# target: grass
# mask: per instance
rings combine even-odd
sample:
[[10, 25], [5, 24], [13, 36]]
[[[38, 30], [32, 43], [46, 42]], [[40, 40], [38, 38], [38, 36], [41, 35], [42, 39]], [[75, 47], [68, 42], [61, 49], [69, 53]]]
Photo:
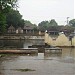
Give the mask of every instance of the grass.
[[9, 55], [7, 54], [0, 54], [0, 57], [3, 57]]
[[1, 57], [2, 57], [1, 53], [0, 56]]
[[0, 54], [0, 57], [10, 56], [12, 54]]
[[17, 71], [25, 72], [30, 71], [34, 71], [36, 70], [25, 68], [27, 69], [14, 69]]
[[1, 57], [7, 56], [4, 54], [0, 54], [0, 58]]

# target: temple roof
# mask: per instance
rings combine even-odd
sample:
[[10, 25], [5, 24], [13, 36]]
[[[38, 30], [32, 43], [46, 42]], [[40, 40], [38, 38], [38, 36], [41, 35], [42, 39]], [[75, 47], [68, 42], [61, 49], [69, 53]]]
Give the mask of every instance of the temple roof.
[[33, 28], [33, 26], [25, 25], [23, 29], [32, 30]]
[[15, 29], [12, 25], [7, 29]]

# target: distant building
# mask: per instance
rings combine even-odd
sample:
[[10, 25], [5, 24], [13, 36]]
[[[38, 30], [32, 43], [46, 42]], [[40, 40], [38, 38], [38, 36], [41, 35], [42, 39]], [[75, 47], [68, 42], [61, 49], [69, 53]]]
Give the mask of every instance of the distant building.
[[30, 33], [34, 33], [34, 29], [33, 26], [27, 25], [25, 25], [23, 29], [24, 33], [27, 33], [25, 34]]
[[58, 35], [59, 33], [59, 31], [49, 31], [49, 34], [52, 35]]
[[20, 27], [18, 27], [16, 31], [16, 33], [23, 33], [23, 29]]
[[8, 33], [15, 33], [15, 28], [11, 25], [8, 29]]
[[40, 27], [38, 27], [39, 33], [39, 35], [44, 35], [46, 30]]
[[[70, 46], [74, 46], [75, 47], [75, 33], [71, 34], [70, 36], [67, 36], [64, 34], [64, 32], [60, 32], [57, 38], [54, 36], [54, 38], [53, 37], [51, 37], [51, 35], [48, 34], [48, 33], [45, 33], [45, 43], [47, 43], [48, 45], [51, 45], [51, 46], [62, 46], [63, 47], [64, 46], [64, 47], [70, 47]], [[70, 37], [70, 38], [69, 37]], [[54, 39], [55, 38], [55, 39]]]

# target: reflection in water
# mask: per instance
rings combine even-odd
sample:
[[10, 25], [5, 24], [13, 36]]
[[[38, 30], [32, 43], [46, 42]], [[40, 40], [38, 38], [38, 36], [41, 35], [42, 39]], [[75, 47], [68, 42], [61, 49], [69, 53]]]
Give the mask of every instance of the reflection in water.
[[40, 44], [44, 44], [44, 40], [0, 40], [0, 47], [9, 47], [22, 48], [27, 48], [29, 46], [34, 45], [37, 44], [35, 45]]
[[68, 63], [75, 63], [75, 48], [62, 48], [62, 53], [52, 53], [54, 54], [50, 53], [46, 53], [44, 54], [46, 59], [52, 59], [53, 57], [53, 59], [57, 58], [58, 59], [62, 59], [60, 61]]
[[75, 55], [74, 51], [75, 53], [75, 48], [63, 48], [62, 55], [63, 61], [65, 62], [72, 63], [70, 62], [75, 63]]
[[[2, 57], [0, 59], [0, 75], [75, 75], [75, 48], [62, 48], [62, 53], [55, 54], [49, 53], [51, 54], [38, 53], [38, 55], [14, 55]], [[1, 46], [3, 45], [10, 46], [8, 45], [13, 46], [15, 44], [18, 46], [16, 47], [24, 48], [28, 46], [29, 45], [31, 45], [37, 43], [37, 44], [40, 43], [42, 43], [37, 40], [38, 41], [32, 40], [24, 40], [26, 41], [22, 40], [21, 41], [19, 40], [20, 41], [16, 40], [16, 42], [14, 39], [14, 42], [9, 44], [10, 43], [6, 44], [1, 44], [3, 42], [0, 42], [0, 47]], [[36, 71], [32, 71], [30, 72], [31, 71], [26, 72], [16, 71], [13, 69], [27, 69], [25, 68], [30, 69], [32, 69]], [[43, 41], [42, 42], [43, 44]]]
[[[0, 58], [0, 73], [1, 73], [0, 75], [74, 75], [75, 73], [75, 64], [74, 57], [75, 59], [74, 55], [75, 49], [71, 49], [73, 50], [71, 52], [69, 48], [63, 48], [62, 54], [50, 54], [38, 53], [38, 55], [34, 56], [36, 55], [31, 56], [33, 55], [11, 55], [10, 57], [8, 56]], [[13, 70], [15, 69], [27, 69], [25, 68], [29, 69], [33, 69], [36, 71], [28, 72], [23, 72]]]
[[63, 59], [65, 57], [74, 57], [74, 54], [75, 48], [62, 48], [62, 55]]

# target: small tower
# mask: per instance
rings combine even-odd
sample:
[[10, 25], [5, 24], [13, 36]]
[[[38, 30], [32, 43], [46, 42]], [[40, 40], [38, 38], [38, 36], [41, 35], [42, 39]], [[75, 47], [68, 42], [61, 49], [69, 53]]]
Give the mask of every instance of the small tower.
[[69, 17], [67, 17], [67, 25], [69, 25], [69, 19], [68, 21]]

